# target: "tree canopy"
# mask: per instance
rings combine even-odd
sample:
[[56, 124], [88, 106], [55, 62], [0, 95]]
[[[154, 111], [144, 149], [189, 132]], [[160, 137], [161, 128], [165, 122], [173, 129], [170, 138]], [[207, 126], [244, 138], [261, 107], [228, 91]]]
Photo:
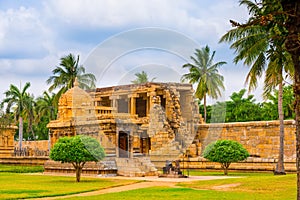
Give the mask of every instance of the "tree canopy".
[[203, 153], [203, 157], [213, 162], [218, 162], [220, 163], [225, 175], [228, 175], [228, 169], [231, 163], [233, 162], [237, 162], [245, 160], [249, 155], [248, 151], [239, 143], [237, 141], [229, 140], [218, 140], [218, 141], [210, 143], [205, 149]]
[[97, 161], [102, 160], [105, 156], [104, 150], [101, 146], [97, 140], [91, 137], [82, 135], [78, 135], [73, 137], [63, 137], [59, 139], [51, 150], [50, 154], [50, 158], [55, 161], [60, 161], [63, 163], [71, 163], [76, 171], [76, 181], [80, 183], [80, 177], [82, 169], [86, 162], [91, 161]]
[[156, 79], [156, 77], [151, 79], [150, 81], [148, 75], [145, 71], [143, 71], [141, 72], [135, 73], [136, 79], [132, 81], [130, 81], [134, 84], [139, 84], [143, 83], [152, 82]]
[[202, 101], [203, 98], [204, 110], [204, 120], [206, 123], [206, 100], [207, 96], [212, 97], [210, 98], [216, 99], [221, 96], [221, 91], [225, 89], [224, 84], [224, 77], [219, 74], [218, 68], [227, 62], [220, 62], [214, 63], [215, 50], [211, 54], [210, 47], [206, 46], [201, 49], [196, 49], [194, 55], [190, 57], [193, 62], [185, 64], [181, 67], [188, 68], [189, 72], [183, 75], [181, 79], [183, 81], [188, 81], [192, 84], [196, 84], [195, 97]]

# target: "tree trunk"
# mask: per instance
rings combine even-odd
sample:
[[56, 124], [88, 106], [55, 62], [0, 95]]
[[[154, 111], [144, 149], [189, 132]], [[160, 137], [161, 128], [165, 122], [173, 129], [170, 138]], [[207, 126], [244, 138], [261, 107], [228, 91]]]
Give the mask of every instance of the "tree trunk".
[[76, 171], [76, 182], [80, 182], [81, 175], [82, 169], [83, 168], [79, 165], [77, 165], [75, 169]]
[[228, 173], [228, 169], [230, 165], [230, 163], [223, 163], [221, 164], [224, 171], [224, 175], [226, 175], [227, 177]]
[[20, 115], [19, 120], [19, 145], [20, 151], [22, 149], [22, 145], [23, 135], [23, 119]]
[[279, 124], [280, 133], [279, 131], [280, 139], [279, 155], [278, 160], [274, 174], [277, 175], [285, 175], [284, 162], [284, 117], [282, 104], [283, 98], [283, 91], [282, 74], [282, 70], [280, 75], [279, 73], [279, 81], [278, 100], [278, 106]]
[[295, 112], [296, 118], [295, 116], [296, 130], [296, 157], [297, 179], [297, 200], [300, 200], [300, 165], [299, 160], [300, 162], [300, 61], [299, 56], [300, 58], [300, 44], [299, 40], [300, 28], [300, 2], [293, 0], [281, 0], [282, 7], [284, 12], [288, 14], [288, 19], [285, 24], [288, 31], [288, 34], [285, 42], [285, 46], [288, 52], [291, 54], [294, 66], [295, 71], [294, 78], [294, 85], [295, 107]]
[[296, 159], [297, 177], [297, 200], [300, 200], [300, 62], [297, 67], [299, 68], [296, 68], [295, 66], [294, 84], [294, 88], [295, 104], [295, 111], [296, 135]]
[[225, 166], [224, 171], [224, 175], [226, 175], [227, 177], [228, 173], [228, 167], [226, 168]]
[[206, 93], [203, 98], [204, 102], [204, 123], [206, 123], [207, 112], [206, 107]]

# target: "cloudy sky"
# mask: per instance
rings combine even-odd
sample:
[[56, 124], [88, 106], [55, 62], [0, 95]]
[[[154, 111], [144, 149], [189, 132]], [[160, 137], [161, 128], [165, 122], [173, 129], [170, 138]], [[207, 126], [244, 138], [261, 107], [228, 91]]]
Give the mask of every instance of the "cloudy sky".
[[[176, 1], [168, 0], [49, 0], [45, 1], [23, 0], [0, 0], [0, 89], [0, 100], [4, 97], [3, 93], [8, 89], [10, 84], [23, 85], [27, 82], [31, 82], [30, 92], [36, 97], [49, 87], [46, 82], [55, 66], [59, 65], [59, 59], [70, 53], [80, 56], [81, 63], [86, 67], [87, 71], [95, 74], [97, 78], [97, 87], [121, 84], [127, 84], [135, 78], [134, 74], [143, 70], [147, 72], [151, 78], [156, 77], [155, 81], [164, 82], [179, 82], [182, 74], [186, 73], [181, 66], [190, 61], [189, 56], [193, 53], [195, 48], [201, 48], [207, 45], [216, 52], [215, 61], [227, 61], [226, 65], [222, 66], [220, 73], [224, 76], [226, 89], [223, 99], [227, 99], [230, 94], [243, 88], [245, 78], [248, 68], [240, 64], [236, 65], [232, 63], [234, 55], [228, 44], [218, 44], [219, 39], [227, 30], [232, 29], [228, 19], [234, 19], [242, 22], [247, 19], [247, 10], [239, 5], [238, 0], [180, 0]], [[261, 89], [255, 91], [256, 99], [260, 99]]]

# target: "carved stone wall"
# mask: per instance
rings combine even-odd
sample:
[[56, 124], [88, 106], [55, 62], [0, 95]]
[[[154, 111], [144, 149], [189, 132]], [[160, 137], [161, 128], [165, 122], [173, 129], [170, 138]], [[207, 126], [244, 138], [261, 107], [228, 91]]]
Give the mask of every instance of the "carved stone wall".
[[0, 129], [0, 157], [12, 157], [14, 150], [14, 135], [17, 128], [18, 127], [12, 126], [11, 127], [3, 128]]

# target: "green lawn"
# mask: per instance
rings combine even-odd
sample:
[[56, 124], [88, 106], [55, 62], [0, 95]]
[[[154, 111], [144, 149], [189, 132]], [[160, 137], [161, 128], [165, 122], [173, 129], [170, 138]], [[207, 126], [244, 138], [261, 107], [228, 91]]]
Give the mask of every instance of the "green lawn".
[[135, 182], [130, 180], [123, 180], [90, 178], [82, 177], [82, 181], [78, 183], [75, 182], [75, 177], [48, 176], [46, 175], [20, 174], [16, 173], [0, 173], [0, 199], [12, 199], [29, 198], [51, 196], [58, 196], [78, 193], [97, 190], [105, 188], [128, 184]]
[[[240, 178], [225, 179], [206, 181], [199, 181], [188, 183], [184, 183], [178, 184], [179, 188], [155, 187], [122, 192], [88, 197], [84, 197], [71, 198], [74, 199], [97, 199], [101, 200], [108, 199], [121, 199], [132, 200], [136, 199], [159, 200], [173, 199], [171, 200], [206, 199], [216, 199], [241, 200], [239, 199], [248, 200], [283, 200], [295, 199], [296, 195], [296, 174], [291, 174], [284, 176], [275, 176], [270, 173], [231, 173], [232, 176], [240, 176]], [[194, 172], [199, 175], [222, 175], [218, 172]]]
[[6, 165], [0, 164], [0, 172], [4, 172], [21, 173], [28, 173], [43, 172], [44, 170], [43, 166], [28, 166], [12, 165]]
[[[177, 184], [175, 188], [165, 187], [154, 187], [134, 190], [116, 193], [106, 194], [88, 197], [79, 197], [71, 199], [119, 199], [134, 200], [138, 199], [147, 200], [163, 200], [170, 199], [174, 200], [197, 199], [224, 199], [233, 200], [237, 199], [250, 200], [256, 199], [260, 200], [295, 199], [296, 195], [296, 174], [289, 174], [285, 176], [275, 176], [271, 173], [253, 173], [231, 172], [229, 176], [234, 176], [239, 178], [224, 179], [205, 181], [196, 181]], [[15, 199], [65, 195], [98, 190], [106, 188], [133, 183], [137, 181], [127, 180], [105, 179], [83, 177], [80, 183], [75, 182], [75, 177], [64, 176], [51, 176], [39, 174], [18, 173], [21, 172], [32, 172], [40, 169], [33, 167], [24, 167], [6, 166], [0, 165], [0, 199]], [[221, 176], [223, 172], [208, 172], [190, 171], [190, 175], [210, 176], [215, 175]]]

